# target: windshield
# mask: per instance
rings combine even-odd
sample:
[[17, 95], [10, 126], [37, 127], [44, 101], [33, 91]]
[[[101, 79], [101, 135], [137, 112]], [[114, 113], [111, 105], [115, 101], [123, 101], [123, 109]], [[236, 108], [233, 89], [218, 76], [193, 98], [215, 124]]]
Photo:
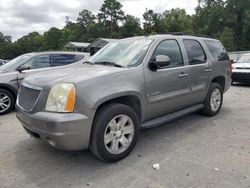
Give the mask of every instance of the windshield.
[[19, 56], [12, 60], [0, 67], [0, 71], [13, 71], [15, 70], [21, 65], [30, 57], [31, 57], [32, 54], [25, 54], [20, 56]]
[[238, 61], [238, 63], [250, 63], [250, 55], [243, 55]]
[[123, 67], [132, 66], [136, 66], [140, 64], [146, 53], [152, 41], [153, 40], [147, 39], [123, 39], [125, 40], [120, 40], [113, 42], [112, 42], [107, 45], [102, 49], [95, 54], [89, 61], [90, 63], [99, 64], [104, 63], [104, 65], [111, 65], [107, 62], [112, 63]]

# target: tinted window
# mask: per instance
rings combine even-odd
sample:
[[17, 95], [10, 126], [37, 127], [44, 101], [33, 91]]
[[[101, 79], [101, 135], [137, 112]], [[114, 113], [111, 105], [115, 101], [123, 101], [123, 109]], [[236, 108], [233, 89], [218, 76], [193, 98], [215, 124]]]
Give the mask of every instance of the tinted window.
[[28, 67], [30, 67], [30, 69], [37, 69], [46, 68], [50, 67], [51, 63], [50, 65], [50, 59], [49, 55], [40, 55], [33, 57], [33, 58], [23, 65], [23, 66]]
[[214, 60], [219, 61], [229, 60], [229, 57], [225, 49], [222, 44], [218, 41], [214, 41], [206, 40], [204, 41], [207, 47], [212, 55], [214, 59]]
[[181, 52], [178, 44], [176, 40], [166, 40], [162, 42], [161, 42], [157, 48], [156, 49], [151, 59], [151, 61], [156, 61], [156, 56], [161, 55], [165, 55], [169, 57], [170, 59], [170, 63], [168, 67], [184, 66], [182, 65], [184, 65]]
[[194, 40], [183, 40], [184, 45], [186, 50], [189, 61], [189, 64], [192, 65], [204, 63], [206, 62], [206, 56], [203, 49], [201, 45], [198, 41]]
[[55, 54], [54, 56], [53, 54], [54, 63], [53, 61], [53, 66], [61, 66], [71, 64], [82, 59], [83, 56], [68, 54]]

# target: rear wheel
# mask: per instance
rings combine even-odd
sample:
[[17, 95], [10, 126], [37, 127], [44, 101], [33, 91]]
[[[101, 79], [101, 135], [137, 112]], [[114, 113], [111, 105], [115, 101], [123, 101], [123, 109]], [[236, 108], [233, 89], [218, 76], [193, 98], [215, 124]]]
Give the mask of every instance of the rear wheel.
[[135, 111], [131, 108], [125, 105], [121, 104], [111, 104], [104, 106], [99, 112], [98, 110], [97, 115], [94, 121], [92, 132], [90, 147], [91, 152], [98, 158], [102, 160], [110, 162], [114, 162], [122, 159], [126, 157], [133, 149], [136, 143], [138, 137], [139, 129], [139, 122], [138, 117]]
[[223, 101], [223, 93], [221, 85], [217, 83], [211, 83], [207, 96], [204, 102], [204, 107], [201, 111], [201, 113], [208, 116], [212, 116], [217, 115], [221, 108]]
[[8, 90], [2, 89], [0, 87], [0, 115], [6, 114], [10, 112], [14, 107], [15, 103], [15, 99], [13, 95]]

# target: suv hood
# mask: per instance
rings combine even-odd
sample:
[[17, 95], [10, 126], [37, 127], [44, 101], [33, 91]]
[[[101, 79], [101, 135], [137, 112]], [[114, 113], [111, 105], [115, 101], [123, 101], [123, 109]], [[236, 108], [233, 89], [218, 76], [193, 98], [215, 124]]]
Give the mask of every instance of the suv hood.
[[67, 68], [56, 70], [51, 69], [47, 71], [45, 71], [41, 73], [34, 74], [24, 79], [24, 82], [35, 86], [42, 87], [44, 88], [46, 86], [50, 87], [58, 83], [73, 83], [75, 84], [82, 81], [91, 79], [118, 72], [120, 72], [126, 70], [126, 68], [120, 68], [111, 66], [97, 65], [81, 64], [83, 65], [69, 67]]

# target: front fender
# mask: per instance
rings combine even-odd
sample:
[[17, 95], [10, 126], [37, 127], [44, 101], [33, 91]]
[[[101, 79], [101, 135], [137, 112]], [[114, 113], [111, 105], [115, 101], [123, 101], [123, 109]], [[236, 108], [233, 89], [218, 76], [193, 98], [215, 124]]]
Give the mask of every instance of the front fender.
[[144, 104], [143, 101], [143, 100], [139, 92], [133, 91], [123, 91], [125, 92], [120, 92], [108, 95], [98, 100], [91, 108], [91, 109], [95, 110], [102, 104], [106, 102], [117, 98], [129, 96], [134, 96], [138, 98], [142, 106]]

